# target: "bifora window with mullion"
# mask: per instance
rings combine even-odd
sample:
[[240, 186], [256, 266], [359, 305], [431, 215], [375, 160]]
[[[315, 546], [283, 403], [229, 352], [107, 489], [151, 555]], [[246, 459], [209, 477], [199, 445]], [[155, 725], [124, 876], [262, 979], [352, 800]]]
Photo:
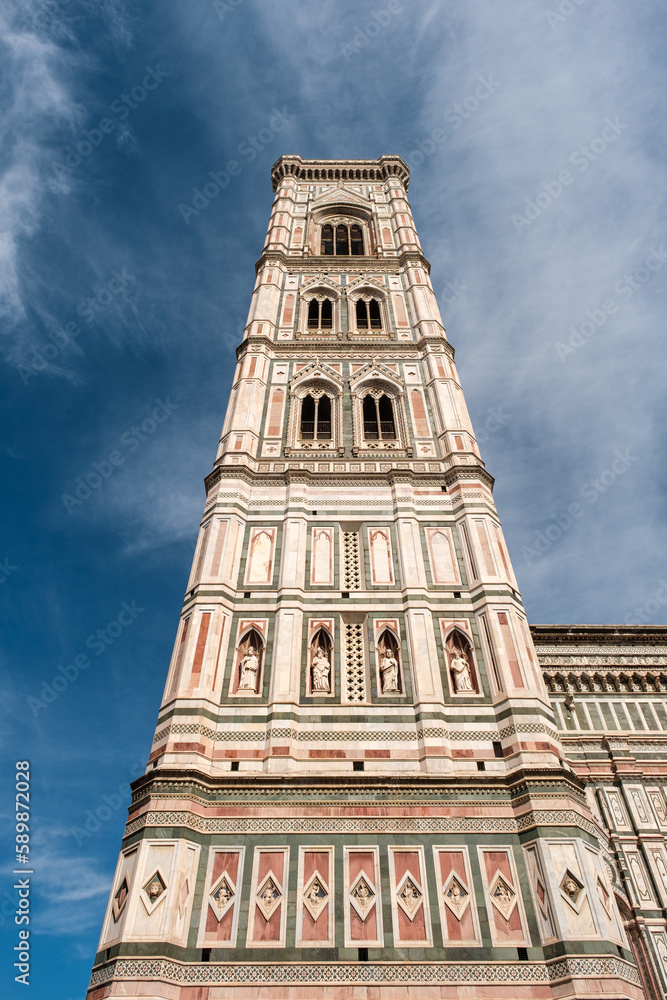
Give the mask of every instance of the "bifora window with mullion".
[[378, 399], [369, 394], [364, 397], [363, 406], [364, 439], [369, 440], [396, 440], [396, 435], [393, 405], [391, 400], [385, 393]]
[[315, 397], [309, 394], [304, 397], [301, 407], [300, 436], [302, 440], [331, 440], [332, 433], [331, 416], [331, 398], [326, 395]]
[[375, 329], [382, 329], [381, 316], [379, 302], [375, 299], [365, 300], [359, 299], [356, 304], [356, 322], [358, 330]]
[[332, 329], [333, 323], [333, 316], [332, 301], [328, 299], [319, 300], [315, 298], [310, 301], [308, 308], [307, 329]]
[[350, 225], [342, 223], [335, 225], [327, 224], [322, 227], [321, 236], [321, 255], [349, 256], [360, 256], [364, 254], [363, 237], [361, 227], [355, 224]]

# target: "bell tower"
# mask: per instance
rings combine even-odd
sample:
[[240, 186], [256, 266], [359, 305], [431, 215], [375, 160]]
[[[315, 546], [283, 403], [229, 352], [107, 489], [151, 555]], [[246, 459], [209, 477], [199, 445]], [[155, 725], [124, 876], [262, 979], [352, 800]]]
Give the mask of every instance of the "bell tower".
[[93, 973], [89, 1000], [112, 996], [197, 1000], [264, 996], [268, 998], [428, 997], [643, 997], [615, 900], [616, 869], [606, 853], [606, 836], [588, 808], [583, 783], [567, 765], [492, 496], [493, 483], [480, 455], [407, 197], [409, 170], [397, 155], [370, 160], [310, 160], [283, 155], [271, 169], [275, 196], [217, 455], [207, 482], [204, 512], [146, 775], [137, 780]]

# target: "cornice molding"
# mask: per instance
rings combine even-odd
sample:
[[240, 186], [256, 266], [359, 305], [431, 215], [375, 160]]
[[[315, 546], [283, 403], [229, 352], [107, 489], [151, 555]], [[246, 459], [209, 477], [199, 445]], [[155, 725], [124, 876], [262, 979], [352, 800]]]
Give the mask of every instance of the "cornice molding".
[[321, 340], [302, 338], [289, 341], [278, 341], [254, 334], [245, 338], [236, 348], [237, 361], [241, 361], [250, 348], [257, 350], [265, 349], [274, 360], [289, 360], [293, 354], [305, 359], [310, 356], [309, 351], [316, 360], [324, 354], [330, 354], [341, 360], [365, 360], [364, 351], [368, 354], [369, 361], [382, 359], [385, 355], [390, 360], [423, 360], [423, 349], [429, 346], [438, 347], [454, 361], [455, 349], [447, 339], [443, 328], [442, 337], [423, 336], [414, 341], [343, 339]]
[[419, 265], [430, 275], [431, 265], [422, 252], [416, 249], [396, 251], [384, 251], [376, 256], [325, 256], [304, 251], [292, 252], [272, 248], [264, 250], [255, 265], [256, 275], [265, 266], [282, 265], [288, 273], [301, 273], [313, 271], [341, 273], [358, 272], [385, 273], [396, 274], [397, 268]]

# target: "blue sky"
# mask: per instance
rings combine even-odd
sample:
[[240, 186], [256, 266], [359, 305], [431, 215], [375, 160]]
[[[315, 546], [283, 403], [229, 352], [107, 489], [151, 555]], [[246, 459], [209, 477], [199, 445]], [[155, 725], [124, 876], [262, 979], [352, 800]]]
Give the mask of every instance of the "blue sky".
[[[271, 203], [270, 166], [283, 152], [312, 157], [373, 157], [398, 152], [412, 167], [410, 198], [487, 466], [497, 480], [496, 499], [531, 622], [666, 622], [667, 606], [654, 598], [665, 576], [664, 324], [667, 269], [665, 210], [665, 10], [659, 1], [567, 0], [457, 0], [318, 0], [187, 0], [40, 0], [6, 1], [0, 20], [0, 117], [5, 142], [0, 153], [0, 315], [3, 523], [0, 544], [0, 604], [2, 609], [3, 803], [11, 801], [14, 760], [31, 761], [34, 865], [33, 995], [68, 1000], [84, 996], [124, 823], [127, 789], [148, 755], [203, 500], [203, 479], [212, 463]], [[23, 996], [9, 975], [11, 878], [6, 867], [0, 892], [4, 996]], [[200, 187], [235, 158], [242, 168], [198, 215], [183, 211]], [[75, 504], [78, 479], [97, 469], [100, 483]], [[52, 704], [39, 703], [57, 675], [68, 680]]]

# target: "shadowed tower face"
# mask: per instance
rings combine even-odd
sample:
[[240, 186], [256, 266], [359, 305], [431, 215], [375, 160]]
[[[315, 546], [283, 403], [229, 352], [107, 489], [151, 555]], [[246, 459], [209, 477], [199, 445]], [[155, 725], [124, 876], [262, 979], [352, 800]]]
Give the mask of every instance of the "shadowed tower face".
[[207, 481], [205, 508], [147, 771], [136, 786], [94, 969], [90, 996], [190, 1000], [264, 996], [379, 997], [385, 983], [395, 1000], [428, 986], [428, 997], [473, 997], [476, 983], [485, 999], [592, 995], [591, 978], [614, 997], [642, 997], [600, 845], [599, 828], [588, 811], [581, 782], [564, 763], [557, 731], [492, 496], [492, 478], [484, 470], [407, 198], [408, 169], [400, 158], [319, 162], [284, 155], [271, 171], [275, 196], [216, 460]]

